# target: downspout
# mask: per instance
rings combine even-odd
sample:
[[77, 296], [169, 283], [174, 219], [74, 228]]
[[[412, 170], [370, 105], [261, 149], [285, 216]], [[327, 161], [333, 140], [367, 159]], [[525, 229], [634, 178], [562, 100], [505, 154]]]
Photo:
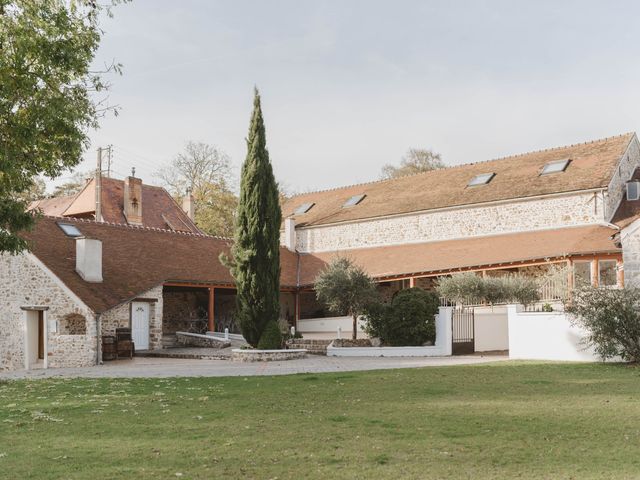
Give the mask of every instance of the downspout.
[[96, 337], [97, 341], [96, 356], [96, 365], [102, 365], [101, 342], [101, 314], [97, 313], [95, 314], [96, 328]]

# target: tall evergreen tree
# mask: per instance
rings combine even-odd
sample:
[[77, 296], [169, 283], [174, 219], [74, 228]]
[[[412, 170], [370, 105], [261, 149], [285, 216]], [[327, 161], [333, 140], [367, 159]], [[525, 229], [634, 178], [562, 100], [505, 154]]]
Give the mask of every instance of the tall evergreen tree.
[[249, 344], [256, 347], [267, 324], [278, 320], [280, 311], [279, 298], [280, 262], [279, 253], [281, 214], [278, 190], [266, 146], [266, 138], [259, 93], [256, 88], [254, 98], [254, 107], [247, 141], [248, 153], [241, 172], [241, 184], [233, 251], [232, 273], [236, 283], [237, 293], [237, 301], [236, 316], [244, 336]]

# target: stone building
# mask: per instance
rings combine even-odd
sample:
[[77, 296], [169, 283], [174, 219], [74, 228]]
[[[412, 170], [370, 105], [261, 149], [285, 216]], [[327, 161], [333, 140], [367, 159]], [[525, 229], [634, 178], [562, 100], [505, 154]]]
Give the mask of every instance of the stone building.
[[[383, 297], [389, 298], [398, 290], [413, 286], [432, 290], [439, 277], [467, 270], [482, 275], [499, 275], [515, 272], [536, 276], [553, 265], [567, 266], [569, 285], [582, 281], [610, 288], [640, 281], [640, 144], [634, 133], [600, 140], [433, 171], [397, 179], [380, 181], [294, 196], [284, 202], [281, 257], [281, 318], [306, 334], [334, 334], [343, 323], [346, 336], [351, 322], [331, 315], [316, 301], [313, 286], [317, 274], [337, 255], [347, 256], [366, 269], [378, 284]], [[17, 256], [0, 256], [0, 369], [93, 365], [100, 361], [101, 338], [121, 326], [132, 327], [136, 349], [158, 349], [171, 343], [177, 332], [238, 331], [233, 319], [234, 283], [218, 256], [230, 249], [231, 240], [203, 235], [172, 199], [146, 188], [133, 177], [115, 186], [102, 183], [111, 194], [101, 197], [102, 221], [96, 221], [95, 186], [68, 200], [38, 205], [51, 215], [40, 219], [33, 231], [26, 234], [31, 251]], [[497, 331], [506, 328], [476, 324], [478, 329]], [[542, 298], [553, 299], [554, 290], [551, 284]], [[136, 198], [137, 209], [124, 208]]]
[[500, 275], [508, 272], [539, 273], [554, 264], [568, 267], [570, 285], [579, 280], [602, 286], [622, 286], [626, 280], [640, 275], [640, 229], [634, 222], [640, 212], [637, 195], [627, 195], [628, 184], [634, 194], [640, 160], [640, 144], [634, 132], [618, 136], [564, 147], [554, 148], [488, 161], [461, 165], [400, 178], [355, 185], [293, 196], [283, 204], [284, 221], [281, 242], [300, 256], [299, 294], [301, 299], [301, 332], [307, 318], [317, 326], [317, 316], [325, 314], [313, 300], [313, 281], [318, 272], [336, 255], [347, 256], [366, 269], [387, 293], [411, 286], [433, 287], [438, 277], [464, 271], [477, 272], [481, 275]]

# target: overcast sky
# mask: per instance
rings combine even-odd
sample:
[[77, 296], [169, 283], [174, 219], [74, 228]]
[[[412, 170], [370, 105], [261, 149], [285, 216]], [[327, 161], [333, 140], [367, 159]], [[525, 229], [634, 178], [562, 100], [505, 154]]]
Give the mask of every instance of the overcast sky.
[[640, 2], [628, 1], [347, 1], [289, 1], [135, 0], [114, 10], [115, 17], [104, 21], [105, 35], [97, 57], [99, 64], [114, 58], [125, 66], [123, 76], [113, 78], [111, 101], [121, 106], [120, 116], [103, 120], [101, 129], [91, 134], [93, 144], [81, 169], [94, 168], [96, 146], [114, 144], [114, 171], [126, 176], [133, 165], [144, 181], [153, 183], [153, 172], [180, 151], [188, 139], [214, 144], [228, 153], [238, 169], [243, 159], [254, 85], [261, 90], [269, 150], [277, 178], [294, 191], [318, 189], [378, 179], [382, 164], [398, 162], [408, 147], [430, 148], [441, 153], [446, 163], [459, 164], [609, 136], [640, 128], [640, 31], [637, 27]]

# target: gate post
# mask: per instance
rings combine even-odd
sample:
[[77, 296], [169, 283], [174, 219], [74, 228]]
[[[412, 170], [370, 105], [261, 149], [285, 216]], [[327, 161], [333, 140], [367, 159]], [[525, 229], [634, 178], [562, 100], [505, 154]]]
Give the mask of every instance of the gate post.
[[452, 344], [453, 340], [452, 333], [453, 324], [452, 326], [453, 307], [439, 307], [439, 312], [436, 318], [436, 338], [435, 345], [441, 348], [443, 356], [452, 356]]

